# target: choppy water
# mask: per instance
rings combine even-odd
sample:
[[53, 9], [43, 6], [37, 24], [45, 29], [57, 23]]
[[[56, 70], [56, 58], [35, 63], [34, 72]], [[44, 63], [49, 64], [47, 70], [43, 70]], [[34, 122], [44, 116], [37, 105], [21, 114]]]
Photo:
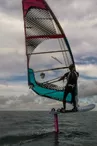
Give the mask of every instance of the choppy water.
[[27, 111], [28, 112], [22, 111], [24, 112], [0, 112], [0, 146], [97, 146], [97, 112], [91, 111], [92, 112], [76, 113], [60, 114], [59, 117], [59, 128], [60, 130], [58, 135], [54, 131], [54, 126], [53, 117], [50, 113], [46, 111], [47, 112]]

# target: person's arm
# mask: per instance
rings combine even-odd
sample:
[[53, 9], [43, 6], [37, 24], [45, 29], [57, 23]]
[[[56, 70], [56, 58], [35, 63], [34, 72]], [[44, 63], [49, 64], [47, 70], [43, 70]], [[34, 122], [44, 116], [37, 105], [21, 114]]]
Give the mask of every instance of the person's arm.
[[67, 76], [68, 73], [67, 73], [63, 75], [58, 81], [64, 80]]
[[79, 76], [79, 72], [77, 72], [78, 78]]

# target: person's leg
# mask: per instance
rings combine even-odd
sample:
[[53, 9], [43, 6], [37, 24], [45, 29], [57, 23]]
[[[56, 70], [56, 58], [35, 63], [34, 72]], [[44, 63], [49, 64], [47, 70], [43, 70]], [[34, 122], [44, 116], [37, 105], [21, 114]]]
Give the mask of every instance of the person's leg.
[[63, 108], [66, 109], [66, 98], [69, 92], [69, 88], [68, 85], [65, 89], [63, 101]]
[[75, 107], [72, 109], [77, 111], [77, 108], [75, 96], [75, 88], [73, 88], [72, 91], [72, 96], [73, 106]]

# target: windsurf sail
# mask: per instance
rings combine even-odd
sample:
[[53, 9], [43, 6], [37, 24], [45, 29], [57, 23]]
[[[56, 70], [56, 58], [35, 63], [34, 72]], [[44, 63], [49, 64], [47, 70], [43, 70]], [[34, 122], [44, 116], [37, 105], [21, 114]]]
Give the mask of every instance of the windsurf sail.
[[[70, 64], [74, 64], [75, 65], [72, 53], [70, 47], [70, 46], [62, 28], [59, 23], [59, 22], [49, 6], [45, 0], [24, 0], [22, 1], [23, 7], [24, 28], [25, 32], [25, 40], [26, 50], [27, 62], [28, 80], [28, 84], [31, 89], [36, 93], [41, 96], [47, 97], [53, 99], [61, 101], [63, 100], [64, 90], [64, 88], [65, 84], [57, 82], [55, 82], [58, 78], [68, 71], [68, 68]], [[71, 94], [69, 94], [66, 100], [67, 102], [71, 102]], [[77, 92], [74, 93], [77, 95]], [[45, 75], [41, 77], [41, 75]]]

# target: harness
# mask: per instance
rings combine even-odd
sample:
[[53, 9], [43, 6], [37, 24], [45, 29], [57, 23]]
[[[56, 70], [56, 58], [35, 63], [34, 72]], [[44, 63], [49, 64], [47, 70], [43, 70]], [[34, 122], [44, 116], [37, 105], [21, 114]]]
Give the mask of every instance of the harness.
[[73, 87], [71, 88], [75, 87], [75, 84], [71, 85], [73, 84], [69, 84], [67, 85]]
[[[73, 73], [71, 72], [70, 71], [67, 77], [67, 86], [74, 88], [76, 84], [69, 84], [71, 83], [68, 84], [69, 79], [71, 74]], [[73, 72], [76, 76], [77, 77], [78, 77], [77, 73], [78, 72], [74, 71]]]

